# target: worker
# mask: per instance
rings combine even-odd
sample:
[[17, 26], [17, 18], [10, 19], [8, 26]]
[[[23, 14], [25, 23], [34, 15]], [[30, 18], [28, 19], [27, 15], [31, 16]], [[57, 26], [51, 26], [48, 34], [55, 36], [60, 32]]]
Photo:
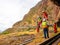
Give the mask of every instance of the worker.
[[40, 17], [38, 17], [37, 22], [37, 29], [36, 29], [39, 34], [39, 29], [42, 22], [42, 18]]
[[48, 28], [48, 24], [46, 19], [44, 18], [41, 25], [42, 25], [43, 30], [44, 34], [44, 38], [48, 38], [47, 37], [49, 38]]

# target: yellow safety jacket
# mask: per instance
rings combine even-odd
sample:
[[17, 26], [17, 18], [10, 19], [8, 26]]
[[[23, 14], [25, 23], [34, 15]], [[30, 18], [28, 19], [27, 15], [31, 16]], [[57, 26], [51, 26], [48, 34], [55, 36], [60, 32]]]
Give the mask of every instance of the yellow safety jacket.
[[44, 21], [42, 23], [42, 28], [47, 28], [48, 26], [47, 27], [47, 23], [48, 22]]

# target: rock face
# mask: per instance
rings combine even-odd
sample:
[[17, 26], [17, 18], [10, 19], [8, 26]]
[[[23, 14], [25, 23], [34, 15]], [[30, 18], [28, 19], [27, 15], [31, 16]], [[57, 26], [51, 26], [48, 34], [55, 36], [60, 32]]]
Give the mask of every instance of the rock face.
[[[28, 26], [36, 26], [37, 17], [40, 16], [42, 17], [42, 12], [44, 9], [47, 13], [49, 17], [48, 16], [49, 24], [53, 24], [54, 22], [58, 21], [58, 18], [60, 18], [60, 5], [59, 7], [60, 4], [58, 0], [57, 1], [51, 0], [43, 0], [39, 2], [35, 7], [31, 8], [29, 12], [27, 12], [29, 13], [25, 15], [23, 19], [23, 20], [20, 21], [15, 23], [11, 29], [10, 30], [10, 31], [7, 32], [11, 32], [12, 29], [12, 32], [14, 32], [22, 30], [23, 29], [20, 29], [21, 26], [25, 26], [23, 27]], [[9, 30], [8, 28], [6, 31]]]

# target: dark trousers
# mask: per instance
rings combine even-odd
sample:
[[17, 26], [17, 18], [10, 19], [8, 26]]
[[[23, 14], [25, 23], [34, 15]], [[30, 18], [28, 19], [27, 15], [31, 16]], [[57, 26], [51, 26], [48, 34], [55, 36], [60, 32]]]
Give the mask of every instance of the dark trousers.
[[44, 37], [47, 38], [48, 37], [49, 38], [48, 28], [44, 28], [43, 32], [44, 30]]

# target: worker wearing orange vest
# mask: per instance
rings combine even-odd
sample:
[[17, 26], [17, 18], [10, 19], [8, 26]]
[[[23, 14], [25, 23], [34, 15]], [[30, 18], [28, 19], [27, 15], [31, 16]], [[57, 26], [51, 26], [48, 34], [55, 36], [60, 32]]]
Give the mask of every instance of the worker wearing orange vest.
[[58, 24], [54, 23], [54, 33], [57, 33], [57, 25]]
[[38, 17], [37, 22], [37, 28], [36, 29], [39, 34], [39, 29], [42, 22], [42, 18], [40, 17]]
[[47, 21], [48, 20], [48, 16], [47, 12], [43, 11], [42, 10], [43, 15], [43, 19], [44, 17]]

